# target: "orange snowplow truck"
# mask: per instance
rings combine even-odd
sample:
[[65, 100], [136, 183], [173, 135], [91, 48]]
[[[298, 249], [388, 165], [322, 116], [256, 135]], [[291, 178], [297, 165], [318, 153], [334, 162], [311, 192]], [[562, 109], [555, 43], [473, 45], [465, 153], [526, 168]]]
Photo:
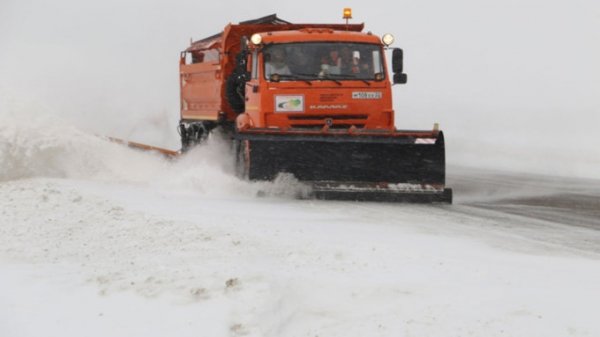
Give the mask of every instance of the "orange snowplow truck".
[[391, 85], [407, 83], [403, 70], [401, 49], [392, 49], [392, 73], [388, 72], [384, 52], [394, 40], [388, 33], [381, 38], [369, 32], [362, 32], [364, 24], [294, 24], [272, 16], [228, 25], [220, 33], [192, 43], [180, 56], [181, 118], [179, 126], [183, 151], [200, 142], [214, 129], [219, 127], [231, 136], [240, 175], [251, 180], [273, 180], [278, 174], [287, 173], [311, 186], [314, 197], [328, 199], [427, 202], [451, 202], [453, 192], [445, 187], [445, 154], [443, 133], [435, 127], [430, 131], [396, 130], [392, 104]]

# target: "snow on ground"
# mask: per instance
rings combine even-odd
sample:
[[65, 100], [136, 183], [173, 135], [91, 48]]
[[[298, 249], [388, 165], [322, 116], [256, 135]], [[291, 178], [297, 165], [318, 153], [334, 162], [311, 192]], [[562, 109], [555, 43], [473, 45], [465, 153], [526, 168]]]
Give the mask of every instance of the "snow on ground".
[[[289, 179], [270, 184], [243, 183], [233, 176], [230, 163], [220, 159], [228, 149], [216, 138], [179, 161], [170, 162], [157, 155], [137, 152], [63, 125], [44, 126], [12, 122], [0, 126], [0, 336], [166, 336], [600, 336], [597, 314], [600, 310], [600, 257], [596, 250], [578, 249], [578, 239], [598, 237], [597, 230], [527, 221], [516, 215], [488, 216], [464, 206], [426, 206], [296, 200], [291, 197], [303, 188]], [[552, 233], [534, 233], [548, 225]]]

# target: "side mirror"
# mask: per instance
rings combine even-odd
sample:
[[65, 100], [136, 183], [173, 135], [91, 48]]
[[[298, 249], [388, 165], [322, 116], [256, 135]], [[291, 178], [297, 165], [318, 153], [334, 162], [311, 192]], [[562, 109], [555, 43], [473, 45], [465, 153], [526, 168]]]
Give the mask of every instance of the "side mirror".
[[393, 83], [396, 84], [406, 84], [407, 82], [407, 75], [404, 73], [396, 73], [394, 74]]
[[392, 60], [392, 69], [394, 73], [402, 73], [403, 71], [403, 50], [398, 48], [394, 48], [396, 49], [393, 49]]
[[407, 75], [403, 71], [403, 50], [399, 48], [394, 48], [392, 56], [392, 69], [394, 74], [393, 79], [393, 84], [403, 84], [407, 83]]

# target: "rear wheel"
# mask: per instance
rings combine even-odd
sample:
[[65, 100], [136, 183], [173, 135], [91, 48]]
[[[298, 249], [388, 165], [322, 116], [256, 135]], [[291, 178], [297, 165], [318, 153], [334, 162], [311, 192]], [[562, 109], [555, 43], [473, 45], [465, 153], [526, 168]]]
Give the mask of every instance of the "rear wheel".
[[205, 140], [208, 136], [211, 131], [217, 125], [213, 122], [203, 121], [198, 121], [190, 122], [180, 121], [178, 128], [181, 140], [182, 151], [186, 151], [199, 144]]

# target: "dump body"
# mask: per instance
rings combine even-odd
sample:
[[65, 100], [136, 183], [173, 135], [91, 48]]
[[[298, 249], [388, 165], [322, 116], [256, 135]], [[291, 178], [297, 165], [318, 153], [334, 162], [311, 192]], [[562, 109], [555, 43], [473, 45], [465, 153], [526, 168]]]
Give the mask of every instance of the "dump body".
[[394, 64], [394, 74], [388, 70], [384, 46], [378, 36], [362, 32], [363, 25], [291, 24], [272, 16], [250, 22], [226, 26], [223, 32], [193, 43], [181, 56], [180, 64], [181, 90], [181, 119], [180, 130], [184, 148], [204, 136], [214, 127], [221, 126], [230, 133], [236, 152], [241, 175], [252, 180], [271, 180], [281, 173], [293, 174], [297, 179], [312, 185], [315, 197], [357, 200], [400, 200], [434, 202], [451, 202], [451, 191], [445, 188], [445, 148], [443, 134], [435, 127], [431, 130], [396, 130], [390, 79], [406, 78], [401, 66]]

